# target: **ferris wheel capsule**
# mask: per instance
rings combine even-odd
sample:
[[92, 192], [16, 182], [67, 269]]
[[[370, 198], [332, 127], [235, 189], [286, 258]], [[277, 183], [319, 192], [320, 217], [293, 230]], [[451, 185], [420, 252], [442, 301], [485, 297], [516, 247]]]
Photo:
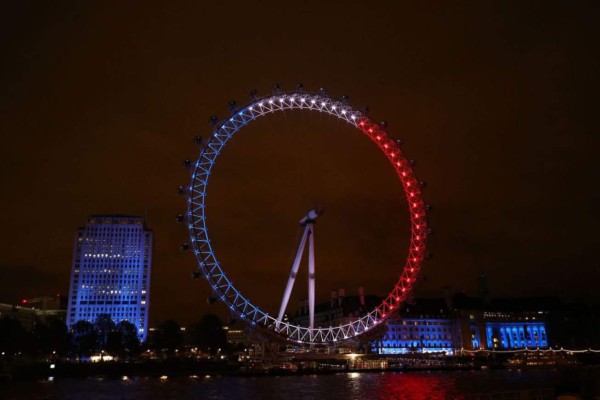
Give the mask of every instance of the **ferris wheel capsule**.
[[195, 136], [194, 139], [194, 144], [198, 146], [201, 146], [203, 142], [203, 140], [202, 136]]
[[210, 124], [214, 127], [215, 126], [218, 124], [218, 117], [216, 115], [212, 115], [209, 119]]
[[230, 100], [228, 103], [228, 107], [230, 112], [233, 113], [237, 110], [237, 102], [234, 100]]
[[281, 89], [280, 85], [276, 83], [275, 85], [274, 83], [273, 90], [272, 89], [273, 93], [274, 94], [279, 94], [281, 93]]

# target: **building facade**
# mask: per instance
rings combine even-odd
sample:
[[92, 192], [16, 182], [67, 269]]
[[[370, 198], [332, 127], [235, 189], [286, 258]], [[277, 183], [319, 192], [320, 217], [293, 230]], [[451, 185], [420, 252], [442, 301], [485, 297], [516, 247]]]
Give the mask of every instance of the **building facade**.
[[454, 325], [452, 320], [448, 319], [426, 318], [407, 318], [405, 319], [393, 319], [386, 322], [387, 331], [382, 338], [372, 343], [372, 347], [377, 354], [405, 354], [418, 352], [419, 353], [434, 353], [441, 352], [452, 353], [454, 350]]
[[109, 314], [115, 323], [125, 320], [135, 325], [141, 340], [145, 341], [147, 337], [148, 317], [150, 302], [150, 280], [151, 276], [153, 236], [152, 231], [146, 228], [143, 218], [133, 216], [108, 215], [89, 217], [85, 227], [78, 229], [75, 239], [71, 276], [67, 322], [69, 328], [80, 320], [94, 322], [99, 314]]
[[[363, 346], [358, 342], [352, 345], [377, 354], [385, 355], [423, 353], [435, 353], [456, 354], [462, 350], [504, 350], [548, 348], [550, 343], [547, 333], [548, 310], [551, 306], [546, 299], [527, 298], [523, 299], [490, 299], [485, 285], [484, 276], [480, 276], [481, 286], [480, 294], [476, 297], [470, 297], [463, 293], [449, 294], [443, 298], [415, 299], [401, 307], [396, 317], [388, 319], [381, 327], [372, 331], [365, 338], [370, 342], [368, 346]], [[357, 296], [346, 296], [344, 288], [331, 292], [330, 301], [315, 305], [315, 327], [328, 327], [350, 323], [374, 309], [381, 301], [381, 297], [365, 294], [361, 286]], [[302, 300], [298, 312], [290, 317], [291, 322], [303, 326], [308, 326], [308, 300]]]
[[485, 349], [492, 350], [498, 350], [548, 348], [549, 344], [546, 331], [545, 313], [538, 315], [528, 312], [485, 311], [484, 312], [469, 310], [465, 312], [458, 312], [457, 319], [461, 340], [456, 347], [471, 350]]
[[382, 337], [371, 343], [371, 351], [377, 354], [438, 353], [438, 352], [453, 353], [455, 348], [458, 333], [456, 321], [452, 318], [451, 313], [443, 299], [419, 299], [413, 304], [404, 305], [400, 310], [398, 317], [387, 320], [385, 324], [386, 330]]
[[[343, 288], [331, 291], [330, 302], [319, 303], [315, 305], [314, 323], [316, 327], [329, 327], [338, 325], [351, 323], [369, 312], [381, 302], [381, 297], [370, 295], [365, 296], [363, 287], [359, 287], [356, 295], [346, 296], [346, 290]], [[300, 301], [298, 312], [290, 318], [293, 323], [302, 326], [309, 326], [309, 306], [308, 299]]]
[[37, 322], [47, 323], [51, 319], [55, 319], [64, 321], [67, 312], [66, 307], [66, 297], [57, 295], [55, 296], [48, 296], [31, 299], [24, 299], [18, 304], [10, 304], [0, 303], [0, 318], [5, 317], [13, 318], [19, 321], [24, 328], [28, 331], [32, 330]]
[[546, 329], [546, 313], [539, 302], [528, 300], [500, 300], [483, 301], [479, 298], [470, 298], [463, 295], [457, 295], [452, 300], [434, 299], [417, 299], [414, 305], [403, 306], [397, 318], [389, 319], [385, 324], [385, 333], [379, 338], [371, 343], [371, 351], [378, 354], [441, 353], [454, 354], [461, 350], [504, 350], [548, 348], [549, 344]]
[[458, 324], [458, 330], [461, 341], [456, 345], [457, 349], [474, 350], [504, 350], [546, 348], [550, 346], [547, 334], [548, 305], [546, 299], [494, 299], [486, 300], [461, 294], [454, 296], [452, 302], [454, 316]]
[[488, 349], [503, 349], [526, 348], [544, 348], [548, 347], [548, 341], [546, 335], [546, 328], [544, 322], [518, 322], [490, 322], [486, 323], [486, 340]]

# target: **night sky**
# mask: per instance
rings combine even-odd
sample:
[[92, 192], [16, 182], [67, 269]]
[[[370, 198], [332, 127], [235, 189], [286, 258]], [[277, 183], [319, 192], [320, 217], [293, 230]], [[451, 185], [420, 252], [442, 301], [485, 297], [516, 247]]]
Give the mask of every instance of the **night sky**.
[[[172, 318], [188, 324], [207, 312], [223, 313], [222, 306], [207, 306], [208, 284], [190, 279], [196, 260], [179, 250], [188, 233], [174, 218], [185, 209], [185, 200], [176, 195], [176, 188], [189, 182], [189, 172], [180, 167], [183, 159], [198, 157], [192, 138], [210, 135], [209, 115], [228, 116], [227, 101], [246, 102], [251, 88], [267, 95], [275, 82], [290, 90], [300, 81], [309, 91], [324, 86], [333, 97], [348, 94], [353, 105], [370, 107], [373, 119], [388, 121], [391, 133], [405, 141], [404, 150], [417, 161], [416, 174], [427, 182], [424, 197], [435, 208], [430, 221], [436, 232], [431, 244], [434, 258], [425, 264], [414, 296], [440, 296], [442, 286], [474, 293], [477, 273], [486, 272], [492, 296], [550, 296], [598, 300], [599, 143], [598, 120], [600, 11], [596, 2], [480, 2], [410, 6], [399, 2], [213, 2], [165, 2], [161, 5], [129, 2], [49, 2], [15, 1], [0, 5], [0, 182], [0, 303], [68, 291], [74, 233], [91, 213], [145, 215], [155, 238], [151, 325]], [[374, 145], [350, 127], [323, 115], [288, 112], [258, 121], [240, 132], [221, 155], [209, 182], [208, 229], [221, 264], [239, 288], [258, 304], [273, 312], [280, 301], [299, 235], [298, 221], [313, 205], [322, 204], [327, 212], [316, 225], [317, 295], [325, 301], [331, 289], [344, 287], [352, 295], [361, 284], [369, 294], [385, 294], [394, 285], [406, 255], [409, 216], [393, 170]], [[306, 276], [300, 275], [289, 307], [292, 312], [306, 291]]]

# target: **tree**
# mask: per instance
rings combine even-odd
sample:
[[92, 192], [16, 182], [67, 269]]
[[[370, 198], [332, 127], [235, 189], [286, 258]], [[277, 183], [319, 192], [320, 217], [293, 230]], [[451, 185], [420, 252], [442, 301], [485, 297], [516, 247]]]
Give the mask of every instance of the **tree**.
[[213, 314], [207, 314], [202, 317], [199, 323], [193, 327], [192, 332], [194, 344], [198, 346], [203, 352], [209, 352], [213, 355], [217, 353], [220, 348], [224, 352], [228, 346], [226, 334], [222, 322], [219, 317]]
[[167, 354], [171, 354], [182, 344], [183, 340], [181, 329], [178, 323], [172, 320], [168, 320], [161, 324], [158, 328], [155, 337], [155, 345], [158, 350], [166, 350]]
[[34, 326], [33, 332], [34, 346], [37, 351], [42, 354], [64, 354], [68, 351], [69, 345], [69, 337], [66, 325], [61, 319], [54, 317], [49, 317], [42, 321], [38, 321]]
[[123, 320], [116, 325], [116, 332], [118, 333], [120, 348], [119, 354], [124, 355], [135, 355], [139, 353], [140, 349], [140, 343], [137, 332], [137, 329], [135, 325], [127, 321]]
[[110, 314], [98, 314], [95, 321], [94, 326], [98, 336], [99, 342], [101, 348], [107, 347], [110, 348], [115, 346], [115, 339], [113, 334], [115, 331], [115, 324], [112, 319]]
[[49, 327], [42, 321], [36, 321], [33, 328], [32, 335], [32, 339], [31, 354], [35, 354], [36, 356], [40, 354], [47, 354], [51, 352], [50, 333]]
[[90, 354], [98, 349], [98, 335], [94, 326], [94, 325], [87, 321], [81, 320], [73, 325], [71, 329], [72, 333], [72, 346], [74, 353], [78, 355], [78, 357], [92, 355]]
[[46, 325], [48, 326], [50, 338], [51, 350], [52, 352], [56, 351], [57, 354], [61, 355], [65, 354], [68, 350], [69, 346], [69, 336], [68, 329], [65, 322], [59, 318], [53, 317], [49, 317], [46, 321]]
[[10, 354], [23, 351], [28, 347], [27, 344], [29, 336], [28, 333], [17, 319], [5, 316], [0, 319], [0, 351]]

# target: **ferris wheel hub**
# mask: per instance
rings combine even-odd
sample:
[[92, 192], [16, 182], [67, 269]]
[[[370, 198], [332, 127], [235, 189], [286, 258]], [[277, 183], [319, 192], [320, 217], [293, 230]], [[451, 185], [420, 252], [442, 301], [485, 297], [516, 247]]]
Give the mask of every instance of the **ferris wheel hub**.
[[303, 226], [310, 223], [315, 223], [318, 216], [322, 215], [324, 211], [320, 206], [315, 209], [309, 211], [306, 216], [303, 217], [299, 222], [300, 225]]

